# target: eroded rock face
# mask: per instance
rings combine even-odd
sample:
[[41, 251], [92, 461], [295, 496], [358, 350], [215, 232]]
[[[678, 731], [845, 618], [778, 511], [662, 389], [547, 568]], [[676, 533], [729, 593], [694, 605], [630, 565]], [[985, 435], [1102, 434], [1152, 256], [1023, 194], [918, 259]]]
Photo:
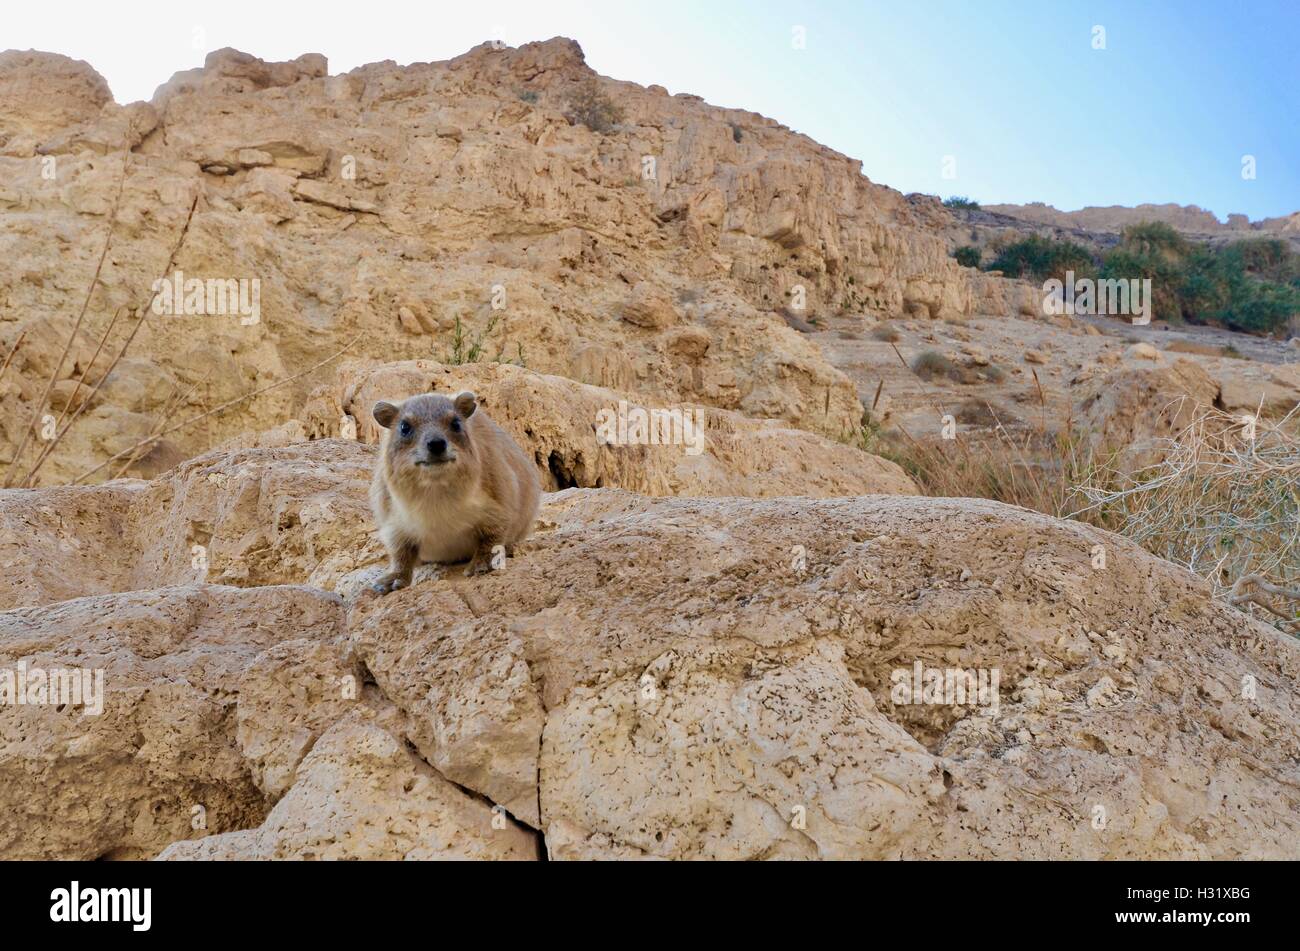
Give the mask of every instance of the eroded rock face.
[[366, 493], [373, 465], [373, 450], [351, 441], [323, 440], [315, 443], [214, 453], [191, 460], [157, 481], [121, 480], [99, 486], [0, 493], [0, 551], [8, 568], [0, 580], [0, 607], [33, 606], [83, 596], [201, 582], [247, 587], [306, 582], [325, 589], [329, 579], [358, 567], [352, 557], [378, 555], [380, 546], [362, 541], [372, 526]]
[[1100, 450], [1122, 453], [1131, 468], [1160, 458], [1160, 441], [1175, 436], [1202, 412], [1219, 404], [1220, 387], [1198, 363], [1187, 359], [1177, 359], [1171, 365], [1131, 363], [1107, 374], [1088, 387], [1080, 402], [1087, 432]]
[[[828, 501], [626, 500], [597, 514], [588, 505], [613, 506], [608, 492], [565, 492], [546, 511], [556, 523], [526, 556], [473, 589], [451, 579], [354, 608], [352, 623], [437, 609], [444, 585], [466, 599], [468, 615], [453, 621], [449, 641], [462, 652], [506, 629], [530, 664], [545, 717], [538, 768], [542, 827], [562, 821], [567, 843], [595, 841], [660, 857], [889, 856], [1182, 856], [1294, 854], [1297, 842], [1291, 804], [1278, 804], [1277, 832], [1255, 836], [1207, 789], [1230, 785], [1260, 809], [1278, 787], [1225, 755], [1235, 741], [1282, 727], [1292, 750], [1297, 648], [1266, 627], [1212, 604], [1202, 583], [1108, 534], [984, 502], [890, 498]], [[898, 706], [891, 696], [893, 673], [919, 660], [927, 667], [1000, 670], [1003, 694], [997, 717], [936, 705]], [[1258, 710], [1238, 698], [1246, 675], [1278, 685]], [[1209, 710], [1186, 711], [1187, 694], [1202, 689], [1216, 697]], [[1111, 551], [1106, 572], [1090, 567], [1095, 543]], [[1107, 811], [1107, 833], [1093, 830], [1090, 819], [1098, 803]], [[497, 781], [519, 774], [515, 763], [494, 766]], [[1225, 729], [1192, 727], [1182, 715], [1219, 722]], [[680, 579], [675, 595], [663, 597], [665, 579]], [[1290, 770], [1280, 749], [1270, 769]], [[807, 828], [790, 826], [799, 805]]]
[[[818, 497], [870, 494], [915, 494], [919, 490], [898, 465], [845, 444], [766, 420], [755, 420], [707, 406], [657, 403], [644, 397], [494, 363], [447, 366], [427, 361], [373, 366], [347, 364], [340, 370], [338, 384], [318, 391], [305, 409], [305, 429], [314, 435], [338, 435], [346, 424], [364, 443], [377, 443], [381, 432], [372, 415], [374, 403], [432, 391], [446, 393], [473, 390], [484, 407], [534, 459], [548, 491], [571, 487], [620, 487], [650, 495], [766, 497], [785, 494]], [[637, 436], [637, 419], [645, 421], [643, 438]]]
[[[547, 496], [536, 533], [500, 571], [470, 579], [456, 566], [422, 570], [412, 587], [381, 598], [357, 593], [383, 560], [360, 525], [331, 542], [355, 568], [337, 580], [344, 599], [302, 585], [318, 570], [312, 559], [282, 559], [275, 587], [194, 585], [131, 592], [134, 574], [86, 576], [86, 584], [122, 590], [0, 613], [0, 668], [23, 662], [107, 667], [104, 715], [92, 718], [39, 706], [0, 707], [6, 819], [0, 838], [5, 856], [153, 856], [176, 858], [440, 857], [551, 858], [1297, 857], [1298, 647], [1278, 632], [1214, 601], [1200, 580], [1105, 532], [985, 501], [886, 496], [839, 499], [650, 498], [615, 489], [573, 489]], [[915, 702], [899, 689], [920, 669], [997, 675], [997, 690], [956, 703]], [[69, 532], [103, 523], [102, 513], [68, 500], [158, 491], [158, 483], [37, 491], [60, 498]], [[276, 488], [285, 511], [352, 490], [299, 477]], [[343, 443], [324, 441], [296, 448], [298, 461], [334, 459]], [[232, 474], [249, 465], [250, 450], [232, 450], [225, 461]], [[188, 489], [194, 516], [212, 505]], [[193, 806], [204, 806], [206, 827], [191, 827]], [[209, 456], [196, 469], [224, 468]]]
[[7, 703], [0, 710], [0, 854], [7, 858], [149, 858], [175, 839], [188, 837], [197, 821], [208, 832], [243, 829], [260, 821], [269, 806], [242, 753], [235, 724], [242, 671], [282, 639], [301, 638], [313, 643], [335, 641], [343, 631], [344, 612], [337, 597], [306, 587], [265, 587], [249, 590], [213, 586], [189, 585], [73, 599], [51, 607], [0, 612], [0, 670], [73, 670], [102, 671], [102, 714], [82, 715], [86, 705], [61, 708], [45, 703]]
[[8, 50], [0, 53], [0, 156], [32, 157], [36, 147], [52, 134], [95, 119], [104, 107], [112, 103], [112, 95], [105, 80], [87, 63], [57, 54], [29, 51]]
[[435, 860], [458, 859], [535, 860], [537, 848], [534, 836], [510, 822], [496, 822], [491, 806], [467, 795], [409, 752], [394, 734], [356, 717], [334, 725], [314, 746], [298, 770], [296, 782], [257, 829], [221, 834], [175, 843], [158, 856], [162, 860], [209, 859], [240, 860], [292, 859], [313, 860]]
[[[867, 181], [858, 164], [764, 117], [595, 76], [572, 41], [558, 39], [506, 51], [484, 46], [448, 62], [399, 67], [383, 62], [331, 77], [319, 55], [271, 64], [230, 49], [213, 52], [202, 68], [176, 75], [147, 103], [117, 106], [93, 69], [49, 54], [5, 54], [0, 73], [8, 145], [0, 145], [0, 245], [11, 273], [0, 343], [6, 350], [49, 315], [76, 315], [110, 231], [112, 246], [70, 358], [56, 375], [62, 403], [85, 398], [141, 317], [130, 351], [40, 473], [43, 485], [67, 481], [169, 425], [304, 371], [351, 343], [348, 357], [374, 362], [448, 357], [457, 347], [654, 399], [711, 406], [842, 439], [853, 434], [863, 411], [853, 387], [779, 312], [790, 308], [804, 322], [835, 311], [961, 317], [979, 303], [1004, 302], [991, 279], [955, 265], [936, 230], [948, 215]], [[127, 473], [149, 477], [244, 430], [267, 431], [294, 417], [321, 377], [309, 374], [160, 440]], [[47, 368], [71, 330], [60, 324], [55, 349], [26, 340], [0, 392], [0, 438], [15, 444], [40, 400]], [[623, 110], [623, 120], [599, 133], [567, 118], [575, 96], [589, 85]], [[102, 331], [121, 312], [105, 354], [91, 362]]]
[[[349, 365], [337, 386], [324, 389], [309, 403], [305, 424], [246, 440], [254, 444], [215, 451], [186, 461], [154, 481], [118, 480], [99, 486], [0, 492], [0, 609], [45, 604], [76, 597], [199, 582], [243, 587], [302, 583], [332, 591], [349, 574], [381, 557], [367, 496], [380, 431], [369, 411], [377, 400], [430, 391], [476, 390], [488, 412], [533, 456], [548, 491], [571, 486], [621, 487], [656, 495], [826, 496], [913, 493], [917, 488], [896, 464], [822, 437], [706, 407], [687, 407], [700, 423], [696, 455], [685, 445], [601, 445], [595, 428], [600, 412], [647, 405], [634, 397], [497, 363], [452, 367], [416, 361], [370, 368]], [[346, 420], [356, 438], [337, 438]], [[307, 431], [324, 438], [303, 442]]]
[[1024, 205], [985, 205], [987, 211], [1020, 218], [1026, 221], [1062, 227], [1119, 233], [1125, 227], [1147, 222], [1163, 222], [1182, 232], [1197, 234], [1212, 234], [1227, 231], [1251, 231], [1282, 232], [1295, 230], [1296, 215], [1267, 218], [1252, 223], [1246, 215], [1228, 214], [1226, 222], [1221, 222], [1213, 212], [1192, 205], [1162, 204], [1141, 204], [1135, 207], [1115, 206], [1100, 207], [1090, 206], [1071, 212], [1064, 212], [1040, 202]]

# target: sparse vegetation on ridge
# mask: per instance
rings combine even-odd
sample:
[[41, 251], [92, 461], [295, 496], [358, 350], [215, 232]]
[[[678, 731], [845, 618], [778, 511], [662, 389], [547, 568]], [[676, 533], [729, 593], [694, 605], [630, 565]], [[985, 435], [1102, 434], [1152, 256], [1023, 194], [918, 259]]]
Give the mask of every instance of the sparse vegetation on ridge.
[[589, 77], [579, 82], [570, 98], [565, 115], [570, 122], [583, 125], [594, 132], [606, 134], [612, 131], [624, 118], [624, 110], [602, 92], [599, 84], [594, 77]]

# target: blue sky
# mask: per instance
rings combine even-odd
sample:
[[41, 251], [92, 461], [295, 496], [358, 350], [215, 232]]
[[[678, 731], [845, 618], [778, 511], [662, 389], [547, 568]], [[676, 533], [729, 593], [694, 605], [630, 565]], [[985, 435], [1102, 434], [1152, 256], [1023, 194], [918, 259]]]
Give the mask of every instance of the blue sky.
[[[865, 0], [817, 3], [626, 0], [451, 4], [405, 0], [321, 0], [310, 8], [236, 0], [221, 4], [153, 0], [134, 6], [129, 26], [116, 5], [75, 1], [57, 18], [39, 4], [11, 4], [0, 30], [0, 47], [47, 49], [87, 60], [105, 75], [120, 102], [146, 97], [175, 71], [200, 64], [204, 51], [230, 45], [272, 60], [321, 51], [335, 73], [382, 58], [405, 62], [445, 59], [493, 36], [514, 45], [560, 34], [578, 39], [598, 72], [761, 112], [861, 161], [868, 178], [905, 191], [968, 195], [985, 203], [1043, 201], [1066, 210], [1092, 205], [1177, 202], [1259, 218], [1300, 211], [1300, 0], [1074, 2], [1070, 0]], [[1254, 155], [1256, 178], [1242, 179], [1244, 155]], [[1105, 49], [1092, 48], [1095, 26], [1105, 28]], [[956, 179], [943, 178], [944, 157], [954, 158]], [[804, 27], [805, 48], [794, 49], [794, 27]]]

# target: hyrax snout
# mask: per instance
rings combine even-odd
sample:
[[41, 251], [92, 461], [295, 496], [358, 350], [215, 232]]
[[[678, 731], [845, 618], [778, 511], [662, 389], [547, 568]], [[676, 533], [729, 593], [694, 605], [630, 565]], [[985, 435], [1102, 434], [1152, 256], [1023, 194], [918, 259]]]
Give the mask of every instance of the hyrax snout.
[[540, 481], [535, 467], [515, 441], [483, 412], [473, 392], [462, 392], [452, 397], [439, 394], [420, 394], [399, 403], [380, 400], [372, 409], [376, 422], [385, 430], [370, 494], [373, 513], [391, 560], [390, 570], [371, 587], [381, 595], [409, 585], [415, 565], [421, 562], [452, 563], [469, 559], [466, 574], [474, 575], [491, 569], [494, 550], [500, 545], [508, 552], [531, 532], [540, 500]]

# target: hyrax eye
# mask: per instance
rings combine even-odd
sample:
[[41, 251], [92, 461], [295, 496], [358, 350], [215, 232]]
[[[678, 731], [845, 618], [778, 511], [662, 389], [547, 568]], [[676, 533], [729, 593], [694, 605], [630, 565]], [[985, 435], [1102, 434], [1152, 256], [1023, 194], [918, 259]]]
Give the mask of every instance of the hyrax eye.
[[450, 424], [451, 431], [456, 432], [460, 432], [462, 428], [459, 418], [453, 418]]
[[409, 420], [404, 420], [400, 423], [399, 430], [400, 435], [404, 438], [408, 438], [413, 432], [413, 427]]

